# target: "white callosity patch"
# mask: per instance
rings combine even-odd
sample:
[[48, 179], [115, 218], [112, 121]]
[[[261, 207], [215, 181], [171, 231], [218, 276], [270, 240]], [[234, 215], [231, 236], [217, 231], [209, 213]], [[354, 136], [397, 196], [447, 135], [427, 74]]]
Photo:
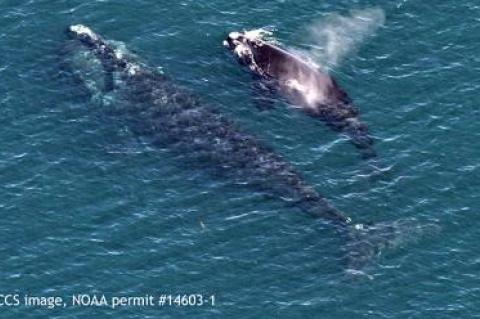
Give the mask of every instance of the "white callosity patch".
[[[230, 40], [234, 47], [233, 54], [239, 59], [247, 62], [249, 67], [252, 71], [260, 74], [264, 73], [262, 69], [256, 64], [252, 50], [250, 46], [250, 42], [255, 42], [261, 46], [265, 36], [271, 36], [273, 33], [270, 31], [263, 29], [255, 29], [250, 31], [238, 32], [230, 32], [228, 36]], [[224, 45], [228, 47], [229, 43], [226, 41], [224, 41]]]
[[229, 34], [229, 38], [233, 40], [238, 40], [241, 35], [239, 32], [230, 32]]
[[236, 44], [235, 48], [233, 51], [234, 54], [239, 58], [250, 57], [252, 56], [252, 52], [249, 46], [243, 43], [238, 42], [240, 43]]
[[97, 40], [98, 38], [98, 36], [89, 28], [83, 25], [79, 24], [78, 25], [74, 25], [70, 26], [70, 31], [75, 33], [79, 35], [85, 35], [93, 39], [93, 40]]
[[[262, 74], [262, 70], [259, 68], [255, 62], [252, 50], [251, 49], [249, 44], [243, 39], [240, 36], [231, 38], [234, 45], [233, 54], [240, 60], [247, 62], [249, 68], [253, 71]], [[238, 34], [240, 33], [236, 33], [234, 34]]]
[[[267, 36], [271, 36], [273, 33], [270, 31], [261, 28], [242, 32], [230, 32], [228, 37], [232, 42], [235, 47], [234, 52], [239, 58], [247, 56], [252, 57], [252, 53], [248, 42], [256, 42], [260, 47]], [[224, 40], [224, 45], [228, 46], [228, 42]]]

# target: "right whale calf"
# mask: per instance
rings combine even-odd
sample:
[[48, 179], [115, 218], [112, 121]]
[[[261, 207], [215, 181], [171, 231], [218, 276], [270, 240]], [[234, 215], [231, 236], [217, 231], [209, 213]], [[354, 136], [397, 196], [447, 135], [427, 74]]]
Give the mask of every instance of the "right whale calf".
[[253, 73], [264, 81], [268, 91], [273, 90], [278, 91], [292, 104], [300, 107], [306, 114], [323, 121], [334, 130], [347, 134], [354, 145], [361, 150], [362, 156], [366, 158], [375, 156], [376, 154], [373, 148], [373, 140], [369, 135], [367, 126], [359, 120], [359, 112], [347, 94], [330, 75], [322, 71], [312, 63], [308, 63], [298, 56], [264, 40], [257, 34], [250, 32], [231, 32], [224, 41], [224, 45], [230, 50], [240, 63], [247, 66]]
[[152, 144], [161, 146], [175, 153], [181, 153], [186, 164], [199, 163], [225, 178], [237, 180], [253, 189], [257, 189], [286, 201], [312, 216], [325, 219], [340, 229], [348, 232], [356, 232], [355, 238], [368, 227], [361, 224], [354, 225], [349, 218], [332, 205], [301, 177], [297, 170], [282, 157], [252, 135], [245, 132], [212, 107], [204, 104], [192, 93], [175, 85], [169, 78], [155, 70], [135, 60], [132, 56], [118, 48], [84, 25], [75, 25], [68, 28], [68, 34], [75, 46], [70, 46], [71, 54], [68, 58], [72, 73], [84, 82], [87, 87], [97, 96], [103, 96], [102, 105], [110, 109], [126, 123], [132, 132], [147, 137]]

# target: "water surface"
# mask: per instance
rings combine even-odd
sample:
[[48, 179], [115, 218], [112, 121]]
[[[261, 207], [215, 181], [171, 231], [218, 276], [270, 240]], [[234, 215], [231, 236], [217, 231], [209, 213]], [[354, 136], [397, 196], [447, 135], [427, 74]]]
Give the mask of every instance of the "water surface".
[[[1, 173], [0, 272], [2, 293], [70, 296], [75, 293], [104, 293], [114, 295], [135, 295], [167, 293], [191, 293], [216, 294], [215, 307], [111, 310], [107, 308], [31, 309], [20, 307], [3, 309], [3, 318], [75, 317], [170, 318], [471, 318], [480, 314], [478, 233], [480, 130], [478, 105], [480, 8], [475, 1], [445, 1], [435, 6], [414, 1], [246, 1], [74, 1], [2, 1], [0, 5], [0, 60], [1, 124], [0, 167]], [[413, 229], [364, 269], [366, 276], [347, 276], [341, 260], [342, 240], [331, 230], [277, 201], [213, 178], [204, 172], [185, 170], [169, 152], [146, 145], [119, 123], [109, 120], [59, 78], [58, 53], [65, 39], [64, 28], [73, 23], [84, 23], [110, 39], [121, 41], [142, 59], [203, 96], [205, 103], [213, 103], [292, 162], [321, 193], [356, 221], [391, 222], [410, 221]], [[331, 14], [352, 18], [352, 10], [382, 10], [386, 21], [365, 33], [331, 70], [359, 107], [376, 140], [378, 159], [363, 162], [348, 140], [298, 112], [287, 109], [281, 100], [273, 111], [257, 112], [250, 95], [250, 76], [231, 59], [220, 43], [229, 31], [266, 27], [277, 28], [276, 37], [285, 47], [303, 50], [322, 45], [307, 37], [311, 26], [327, 20]]]

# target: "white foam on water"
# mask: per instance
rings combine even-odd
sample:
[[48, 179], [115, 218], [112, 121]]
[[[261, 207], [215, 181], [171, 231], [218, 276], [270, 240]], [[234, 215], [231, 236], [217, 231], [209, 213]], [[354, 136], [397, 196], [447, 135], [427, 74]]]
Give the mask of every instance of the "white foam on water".
[[248, 30], [250, 31], [245, 31], [244, 34], [245, 38], [246, 38], [252, 41], [259, 39], [260, 40], [266, 41], [273, 35], [273, 31], [262, 28], [257, 28], [259, 29]]

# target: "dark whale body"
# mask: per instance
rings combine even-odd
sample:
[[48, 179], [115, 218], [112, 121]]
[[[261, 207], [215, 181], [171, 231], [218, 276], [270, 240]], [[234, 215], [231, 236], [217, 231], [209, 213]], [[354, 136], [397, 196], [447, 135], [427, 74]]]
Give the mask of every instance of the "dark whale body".
[[376, 253], [377, 246], [365, 239], [372, 227], [361, 224], [352, 224], [350, 219], [335, 208], [301, 177], [299, 173], [284, 159], [252, 135], [242, 131], [231, 121], [211, 107], [203, 105], [194, 94], [173, 84], [166, 76], [136, 61], [130, 56], [83, 25], [76, 25], [68, 28], [68, 35], [76, 46], [68, 63], [74, 76], [84, 81], [95, 97], [100, 95], [104, 97], [101, 104], [130, 126], [131, 131], [147, 138], [154, 144], [166, 148], [172, 152], [182, 154], [182, 158], [189, 167], [196, 163], [226, 178], [239, 181], [243, 184], [262, 191], [283, 200], [316, 218], [321, 218], [335, 226], [338, 231], [350, 241], [347, 254], [349, 266], [357, 267], [359, 261], [363, 262]]
[[251, 38], [244, 33], [232, 32], [223, 43], [234, 53], [240, 63], [246, 65], [256, 75], [267, 81], [267, 85], [274, 88], [292, 104], [298, 106], [307, 114], [323, 121], [334, 130], [347, 134], [354, 145], [361, 150], [363, 157], [370, 157], [375, 156], [372, 139], [369, 135], [367, 126], [358, 119], [359, 112], [347, 94], [331, 76], [293, 54], [258, 38]]
[[144, 136], [148, 136], [154, 144], [165, 146], [175, 152], [179, 152], [185, 155], [190, 163], [201, 163], [218, 173], [233, 179], [239, 179], [244, 183], [293, 203], [312, 216], [321, 217], [340, 225], [347, 225], [351, 220], [331, 205], [309, 185], [305, 182], [297, 171], [285, 160], [253, 136], [238, 129], [234, 123], [212, 108], [201, 104], [196, 96], [188, 91], [176, 86], [165, 76], [134, 61], [85, 26], [78, 25], [69, 27], [68, 34], [79, 42], [92, 54], [92, 58], [99, 60], [106, 79], [102, 85], [105, 94], [117, 91], [118, 100], [123, 106], [117, 111], [127, 117], [133, 131]]

